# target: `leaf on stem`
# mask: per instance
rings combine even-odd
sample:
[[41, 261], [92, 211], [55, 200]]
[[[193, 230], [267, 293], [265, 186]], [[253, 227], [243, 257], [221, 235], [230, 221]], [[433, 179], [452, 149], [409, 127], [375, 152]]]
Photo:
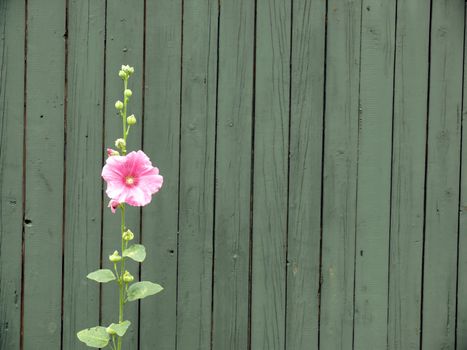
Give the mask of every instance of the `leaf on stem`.
[[106, 331], [105, 327], [99, 326], [83, 330], [82, 330], [76, 334], [79, 340], [87, 345], [87, 346], [95, 348], [103, 348], [107, 346], [110, 338], [109, 334]]
[[88, 274], [87, 278], [95, 281], [101, 283], [106, 283], [115, 280], [116, 278], [114, 274], [111, 270], [107, 269], [100, 269], [95, 271]]
[[123, 257], [128, 257], [137, 262], [143, 262], [145, 259], [146, 255], [146, 251], [144, 246], [140, 244], [134, 244], [129, 247], [123, 251]]
[[132, 301], [144, 298], [158, 293], [162, 291], [163, 287], [155, 283], [147, 281], [138, 282], [133, 284], [128, 288], [127, 295], [128, 301]]
[[124, 335], [131, 324], [131, 322], [127, 320], [117, 324], [114, 323], [110, 324], [108, 328], [114, 331], [115, 331], [116, 334], [121, 337], [124, 336]]

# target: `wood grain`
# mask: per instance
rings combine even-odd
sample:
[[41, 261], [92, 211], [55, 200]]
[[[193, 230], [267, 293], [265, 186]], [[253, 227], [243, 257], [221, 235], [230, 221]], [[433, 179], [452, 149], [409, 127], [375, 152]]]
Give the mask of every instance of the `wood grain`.
[[177, 313], [177, 349], [182, 350], [195, 349], [200, 350], [209, 349], [211, 342], [212, 270], [213, 258], [213, 222], [215, 130], [217, 70], [218, 0], [185, 0], [183, 11], [182, 91], [180, 153], [179, 231]]
[[353, 327], [354, 262], [355, 256], [355, 228], [357, 180], [358, 127], [359, 105], [360, 57], [361, 1], [349, 1], [344, 4], [340, 1], [329, 0], [328, 7], [326, 73], [326, 91], [323, 174], [322, 271], [320, 326], [320, 345], [322, 349], [352, 349]]
[[164, 291], [153, 298], [148, 298], [141, 301], [140, 316], [140, 349], [176, 349], [177, 275], [178, 199], [179, 165], [180, 107], [181, 13], [182, 0], [174, 1], [157, 0], [146, 2], [145, 68], [144, 103], [144, 124], [143, 147], [145, 152], [159, 169], [164, 178], [163, 188], [153, 199], [151, 204], [143, 208], [142, 217], [142, 242], [147, 248], [148, 255], [142, 266], [141, 275], [142, 279], [158, 282], [164, 287]]
[[63, 345], [64, 349], [82, 349], [83, 345], [75, 336], [78, 330], [99, 325], [99, 284], [85, 278], [88, 273], [99, 268], [101, 245], [101, 194], [102, 185], [100, 181], [101, 165], [103, 155], [102, 142], [103, 129], [104, 81], [105, 0], [86, 2], [76, 0], [70, 0], [68, 6], [68, 22], [67, 118], [66, 178], [64, 248]]
[[286, 348], [301, 350], [318, 349], [318, 341], [320, 266], [321, 216], [321, 190], [323, 117], [325, 41], [325, 30], [326, 2], [319, 1], [294, 1], [291, 46], [290, 129], [288, 202], [287, 283], [286, 316]]
[[395, 1], [379, 0], [363, 1], [361, 37], [361, 71], [360, 76], [358, 166], [357, 170], [356, 239], [354, 327], [354, 349], [384, 349], [387, 345], [388, 274], [391, 186], [392, 117], [395, 27]]
[[24, 125], [23, 121], [24, 109], [24, 61], [18, 58], [24, 57], [25, 23], [25, 6], [23, 2], [15, 2], [3, 0], [0, 4], [0, 167], [0, 349], [16, 349], [20, 347], [21, 315], [21, 265], [23, 217], [23, 141]]
[[[457, 336], [456, 340], [458, 349], [462, 349], [467, 347], [467, 301], [464, 297], [467, 292], [467, 277], [466, 273], [467, 263], [467, 244], [465, 232], [467, 232], [467, 218], [466, 214], [467, 206], [467, 156], [467, 129], [466, 125], [467, 91], [467, 81], [466, 68], [467, 62], [465, 59], [467, 52], [467, 47], [464, 42], [464, 61], [463, 92], [462, 128], [461, 143], [462, 147], [461, 152], [461, 169], [460, 186], [459, 221], [458, 244], [458, 264], [457, 277], [458, 281], [457, 294], [457, 315], [456, 330]], [[465, 41], [467, 31], [467, 26], [464, 36]], [[467, 15], [467, 7], [466, 9], [466, 17]]]
[[219, 57], [216, 147], [216, 174], [214, 258], [212, 349], [225, 350], [247, 349], [249, 342], [248, 326], [249, 308], [250, 225], [251, 221], [250, 215], [252, 127], [252, 118], [253, 102], [252, 98], [254, 51], [254, 1], [239, 0], [234, 2], [224, 1], [220, 9], [219, 28]]
[[428, 85], [429, 33], [430, 5], [425, 1], [398, 1], [397, 18], [394, 99], [394, 121], [393, 140], [391, 222], [390, 243], [388, 333], [388, 349], [420, 349], [421, 276], [422, 272], [423, 227], [425, 172], [425, 159]]
[[23, 350], [39, 349], [60, 349], [61, 341], [62, 264], [64, 165], [64, 146], [65, 112], [64, 108], [65, 64], [65, 2], [57, 0], [48, 2], [49, 7], [37, 0], [28, 0], [27, 35], [27, 79], [25, 88], [27, 92], [26, 105], [26, 162], [25, 185], [26, 190], [24, 240], [24, 287]]
[[430, 81], [427, 170], [425, 232], [422, 338], [422, 348], [427, 349], [455, 349], [456, 297], [458, 224], [459, 196], [459, 182], [462, 92], [463, 52], [463, 45], [460, 45], [459, 33], [464, 31], [464, 2], [442, 2], [434, 1], [432, 9], [430, 67]]
[[285, 345], [286, 301], [287, 199], [288, 174], [290, 86], [291, 5], [289, 1], [278, 0], [274, 1], [257, 0], [256, 46], [255, 122], [254, 148], [253, 229], [252, 276], [251, 345], [252, 349], [283, 349]]

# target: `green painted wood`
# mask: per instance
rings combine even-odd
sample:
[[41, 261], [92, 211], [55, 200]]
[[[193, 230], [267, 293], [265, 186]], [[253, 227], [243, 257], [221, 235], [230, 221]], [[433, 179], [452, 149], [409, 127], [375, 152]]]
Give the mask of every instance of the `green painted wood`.
[[101, 246], [101, 193], [102, 185], [99, 180], [101, 171], [102, 150], [104, 63], [105, 1], [84, 2], [77, 0], [71, 0], [68, 4], [68, 37], [67, 124], [65, 219], [64, 247], [63, 342], [62, 349], [83, 349], [83, 345], [76, 337], [77, 331], [99, 325], [99, 284], [86, 279], [87, 274], [99, 267]]
[[325, 133], [324, 138], [323, 180], [322, 279], [320, 321], [320, 348], [329, 350], [342, 349], [351, 349], [353, 334], [353, 304], [355, 243], [355, 232], [357, 165], [359, 76], [361, 1], [349, 1], [344, 3], [339, 0], [329, 0], [328, 5], [326, 75]]
[[291, 107], [289, 163], [289, 194], [287, 276], [286, 325], [286, 348], [301, 350], [318, 349], [318, 328], [320, 271], [321, 205], [322, 146], [324, 81], [325, 34], [326, 1], [293, 1], [293, 19], [291, 51]]
[[21, 275], [22, 229], [23, 225], [22, 199], [23, 195], [23, 150], [24, 78], [24, 62], [17, 57], [24, 57], [25, 17], [24, 2], [15, 2], [3, 0], [0, 4], [0, 166], [0, 349], [18, 349], [20, 341]]
[[142, 220], [142, 242], [147, 248], [147, 257], [142, 266], [142, 279], [156, 281], [164, 287], [164, 291], [156, 296], [141, 301], [140, 316], [140, 350], [165, 349], [175, 349], [176, 329], [177, 266], [178, 192], [180, 87], [181, 31], [181, 0], [171, 1], [158, 0], [146, 2], [146, 47], [144, 125], [144, 151], [149, 155], [164, 177], [163, 189], [153, 198], [153, 202], [143, 209]]
[[[141, 121], [142, 111], [142, 94], [143, 68], [144, 0], [136, 0], [130, 4], [123, 0], [107, 1], [106, 26], [106, 51], [105, 110], [105, 147], [115, 148], [115, 139], [122, 137], [122, 128], [121, 119], [114, 106], [116, 100], [123, 100], [123, 80], [117, 75], [122, 64], [127, 64], [135, 67], [135, 72], [130, 79], [129, 88], [133, 90], [133, 96], [130, 101], [128, 114], [134, 114], [139, 121]], [[120, 250], [120, 215], [111, 213], [107, 207], [108, 199], [104, 192], [104, 198], [102, 266], [111, 267], [108, 257], [114, 250]], [[102, 324], [107, 325], [118, 320], [118, 289], [115, 284], [104, 284], [102, 288]], [[138, 348], [138, 302], [126, 303], [124, 318], [130, 320], [132, 324], [123, 341], [123, 348]], [[140, 233], [140, 209], [127, 206], [126, 215], [126, 225], [135, 233], [135, 241], [139, 241]], [[141, 122], [131, 128], [127, 143], [128, 151], [141, 149], [142, 128]], [[138, 276], [139, 270], [139, 265], [131, 261], [126, 267], [134, 276]]]
[[65, 57], [65, 1], [52, 0], [45, 5], [42, 1], [28, 0], [27, 37], [26, 128], [26, 163], [25, 186], [26, 193], [24, 237], [25, 241], [24, 260], [24, 323], [23, 350], [41, 349], [59, 349], [61, 341], [62, 265], [62, 255], [64, 164], [64, 113]]
[[[459, 219], [459, 224], [458, 259], [458, 264], [457, 277], [458, 281], [457, 294], [457, 321], [456, 325], [457, 335], [457, 348], [462, 349], [467, 347], [467, 299], [463, 297], [467, 294], [467, 244], [466, 237], [467, 227], [467, 218], [466, 214], [467, 208], [467, 202], [466, 198], [467, 192], [467, 129], [466, 125], [467, 107], [467, 76], [466, 71], [467, 60], [465, 60], [467, 53], [467, 46], [464, 46], [464, 53], [463, 99], [462, 121], [463, 125], [462, 130], [461, 169], [460, 188]], [[467, 27], [465, 27], [464, 40], [467, 33]], [[467, 17], [467, 6], [466, 8], [466, 19]]]
[[217, 66], [218, 0], [185, 0], [183, 10], [182, 87], [180, 163], [178, 281], [177, 302], [177, 350], [195, 349], [202, 350], [210, 348], [212, 289], [214, 166]]
[[357, 179], [356, 250], [355, 272], [354, 343], [355, 349], [385, 349], [387, 344], [388, 263], [389, 244], [391, 185], [392, 106], [393, 100], [393, 74], [395, 22], [395, 1], [379, 0], [363, 1], [361, 37], [361, 54], [359, 134]]
[[[440, 349], [467, 347], [466, 256], [465, 172], [467, 150], [460, 154], [462, 87], [465, 9], [463, 2], [434, 0], [431, 14], [429, 2], [401, 0], [256, 1], [140, 0], [130, 5], [123, 1], [68, 1], [68, 36], [66, 32], [66, 2], [29, 0], [27, 54], [24, 50], [25, 1], [0, 1], [0, 348], [20, 348], [23, 120], [24, 101], [27, 113], [25, 186], [24, 349], [81, 349], [74, 332], [84, 327], [116, 320], [116, 286], [102, 288], [103, 302], [99, 311], [99, 287], [85, 279], [86, 273], [102, 265], [108, 268], [107, 256], [118, 247], [120, 218], [105, 208], [101, 219], [101, 161], [104, 151], [122, 131], [113, 103], [121, 98], [122, 84], [117, 74], [121, 64], [129, 63], [137, 69], [130, 86], [134, 91], [131, 108], [139, 120], [130, 137], [129, 149], [144, 148], [165, 177], [165, 187], [143, 211], [129, 207], [129, 227], [140, 237], [149, 250], [141, 275], [165, 286], [165, 292], [141, 302], [128, 304], [126, 317], [134, 323], [125, 348], [156, 349], [318, 349]], [[24, 55], [27, 59], [27, 83], [23, 86]], [[425, 148], [428, 146], [427, 179], [425, 175]], [[320, 243], [323, 247], [320, 289]], [[138, 274], [137, 264], [130, 264], [131, 272]], [[104, 233], [102, 250], [100, 231], [102, 221]], [[321, 222], [321, 179], [323, 205]]]
[[463, 49], [462, 34], [464, 30], [464, 2], [444, 2], [434, 1], [432, 9], [429, 112], [426, 202], [424, 267], [422, 349], [455, 349], [456, 298], [458, 221], [460, 142], [462, 95]]
[[289, 102], [291, 31], [291, 2], [281, 0], [273, 1], [257, 0], [256, 44], [255, 124], [254, 147], [253, 229], [251, 331], [251, 349], [283, 349], [285, 345], [286, 301], [286, 255], [287, 233], [287, 205], [289, 126]]
[[212, 349], [225, 350], [247, 349], [249, 341], [248, 336], [249, 301], [250, 193], [251, 172], [252, 122], [253, 99], [252, 101], [254, 49], [254, 2], [241, 0], [234, 2], [224, 1], [220, 10], [219, 29], [219, 62], [217, 126], [216, 171], [214, 278], [213, 301], [213, 324]]
[[390, 246], [388, 330], [388, 349], [408, 350], [420, 348], [421, 279], [422, 273], [423, 223], [425, 172], [426, 125], [427, 119], [428, 63], [430, 3], [423, 1], [398, 1], [397, 18], [394, 99], [394, 120], [392, 174], [392, 194]]

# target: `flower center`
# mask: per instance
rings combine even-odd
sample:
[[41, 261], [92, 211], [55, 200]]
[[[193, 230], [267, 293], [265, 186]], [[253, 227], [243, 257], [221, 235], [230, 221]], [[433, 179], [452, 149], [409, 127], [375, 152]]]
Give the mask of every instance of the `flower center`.
[[127, 185], [131, 185], [130, 186], [134, 184], [135, 181], [133, 176], [128, 176], [125, 178], [125, 182]]

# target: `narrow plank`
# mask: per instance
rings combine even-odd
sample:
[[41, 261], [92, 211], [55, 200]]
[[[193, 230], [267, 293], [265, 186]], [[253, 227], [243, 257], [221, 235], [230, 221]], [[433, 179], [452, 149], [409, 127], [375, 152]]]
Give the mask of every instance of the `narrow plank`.
[[254, 141], [253, 238], [251, 327], [251, 349], [283, 349], [285, 345], [286, 276], [287, 208], [289, 109], [291, 14], [291, 2], [283, 0], [270, 1], [257, 0], [256, 52], [255, 131]]
[[420, 329], [422, 258], [423, 238], [423, 224], [425, 169], [426, 128], [427, 114], [428, 73], [430, 4], [426, 1], [398, 0], [397, 19], [394, 100], [394, 119], [392, 173], [392, 197], [390, 245], [388, 331], [388, 348], [404, 350], [419, 349]]
[[240, 0], [235, 2], [223, 2], [220, 14], [219, 43], [219, 70], [216, 163], [215, 239], [215, 259], [213, 302], [213, 328], [212, 349], [223, 350], [248, 349], [249, 285], [250, 192], [251, 158], [252, 141], [251, 137], [252, 119], [252, 102], [254, 47], [254, 1]]
[[[463, 122], [462, 130], [461, 169], [460, 188], [459, 219], [459, 228], [458, 263], [457, 280], [458, 278], [457, 299], [457, 322], [456, 326], [457, 334], [457, 348], [462, 349], [467, 347], [467, 301], [463, 296], [467, 294], [467, 244], [465, 232], [467, 232], [467, 201], [466, 199], [467, 191], [467, 129], [466, 125], [467, 107], [467, 59], [467, 46], [464, 46], [464, 53], [463, 99], [462, 124]], [[467, 26], [465, 26], [464, 41], [467, 34]], [[467, 19], [467, 6], [465, 14]]]
[[[114, 143], [115, 139], [122, 137], [122, 127], [121, 120], [114, 106], [116, 100], [123, 100], [123, 80], [117, 75], [122, 64], [127, 64], [135, 67], [135, 72], [130, 79], [129, 87], [133, 92], [133, 96], [130, 101], [128, 114], [134, 114], [140, 121], [142, 113], [143, 50], [144, 40], [144, 0], [137, 0], [130, 4], [124, 0], [107, 1], [107, 18], [106, 57], [105, 106], [105, 148], [110, 147], [115, 148]], [[103, 238], [102, 265], [107, 267], [111, 266], [107, 258], [114, 250], [120, 250], [120, 215], [113, 215], [107, 207], [108, 198], [104, 193]], [[105, 284], [102, 288], [102, 324], [106, 325], [118, 320], [118, 289], [115, 284]], [[138, 303], [127, 303], [125, 307], [125, 319], [130, 320], [132, 324], [123, 341], [123, 348], [138, 348]], [[126, 212], [126, 224], [135, 234], [135, 242], [140, 239], [140, 209], [129, 206]], [[140, 149], [142, 133], [141, 123], [137, 123], [131, 130], [128, 138], [127, 149], [131, 151]], [[129, 263], [128, 269], [134, 276], [138, 276], [139, 268], [136, 263]]]
[[65, 2], [58, 0], [44, 2], [36, 0], [28, 0], [27, 74], [26, 125], [26, 185], [25, 222], [24, 235], [25, 239], [24, 292], [24, 322], [23, 349], [59, 349], [61, 340], [62, 263], [62, 254], [64, 162], [64, 94], [65, 70]]
[[177, 350], [209, 349], [211, 329], [211, 294], [213, 251], [213, 221], [215, 122], [216, 106], [218, 7], [218, 0], [185, 0], [183, 12], [182, 104], [181, 111], [180, 179], [179, 246], [177, 337]]
[[69, 0], [68, 11], [68, 59], [67, 100], [66, 201], [64, 247], [65, 251], [64, 264], [63, 349], [82, 349], [83, 345], [76, 337], [76, 331], [99, 324], [99, 285], [86, 279], [87, 274], [99, 267], [101, 243], [101, 191], [102, 185], [100, 180], [102, 153], [103, 103], [105, 12], [105, 0], [86, 2], [76, 0]]
[[24, 2], [15, 2], [4, 0], [0, 2], [0, 119], [0, 349], [18, 349], [20, 344], [21, 272], [21, 256], [23, 217], [22, 209], [23, 187], [23, 144], [24, 74], [24, 62], [25, 16]]
[[392, 121], [394, 45], [396, 0], [369, 0], [363, 2], [362, 17], [360, 93], [359, 142], [357, 188], [356, 249], [354, 324], [354, 349], [384, 349], [387, 345], [388, 262], [390, 221]]
[[286, 315], [286, 348], [301, 350], [318, 349], [318, 332], [320, 265], [322, 145], [323, 119], [325, 32], [326, 2], [319, 0], [310, 1], [301, 0], [293, 2], [292, 50], [291, 97], [291, 112], [289, 186], [288, 255]]
[[163, 189], [153, 198], [154, 202], [143, 209], [142, 220], [142, 241], [149, 253], [142, 267], [142, 279], [156, 281], [164, 286], [164, 292], [141, 301], [140, 316], [140, 349], [175, 349], [176, 329], [177, 261], [179, 145], [180, 80], [181, 38], [181, 0], [172, 1], [159, 0], [146, 2], [146, 51], [144, 125], [144, 150], [159, 168], [164, 178]]
[[464, 13], [464, 2], [459, 1], [449, 2], [434, 1], [432, 5], [431, 49], [428, 144], [426, 199], [424, 268], [422, 338], [423, 349], [455, 349], [456, 289], [458, 226], [460, 147], [463, 57]]
[[322, 273], [320, 324], [320, 349], [351, 349], [353, 326], [353, 299], [354, 277], [356, 197], [358, 127], [359, 97], [360, 37], [361, 11], [361, 1], [349, 1], [345, 3], [339, 0], [328, 0], [327, 41], [325, 125], [323, 171], [323, 198]]

